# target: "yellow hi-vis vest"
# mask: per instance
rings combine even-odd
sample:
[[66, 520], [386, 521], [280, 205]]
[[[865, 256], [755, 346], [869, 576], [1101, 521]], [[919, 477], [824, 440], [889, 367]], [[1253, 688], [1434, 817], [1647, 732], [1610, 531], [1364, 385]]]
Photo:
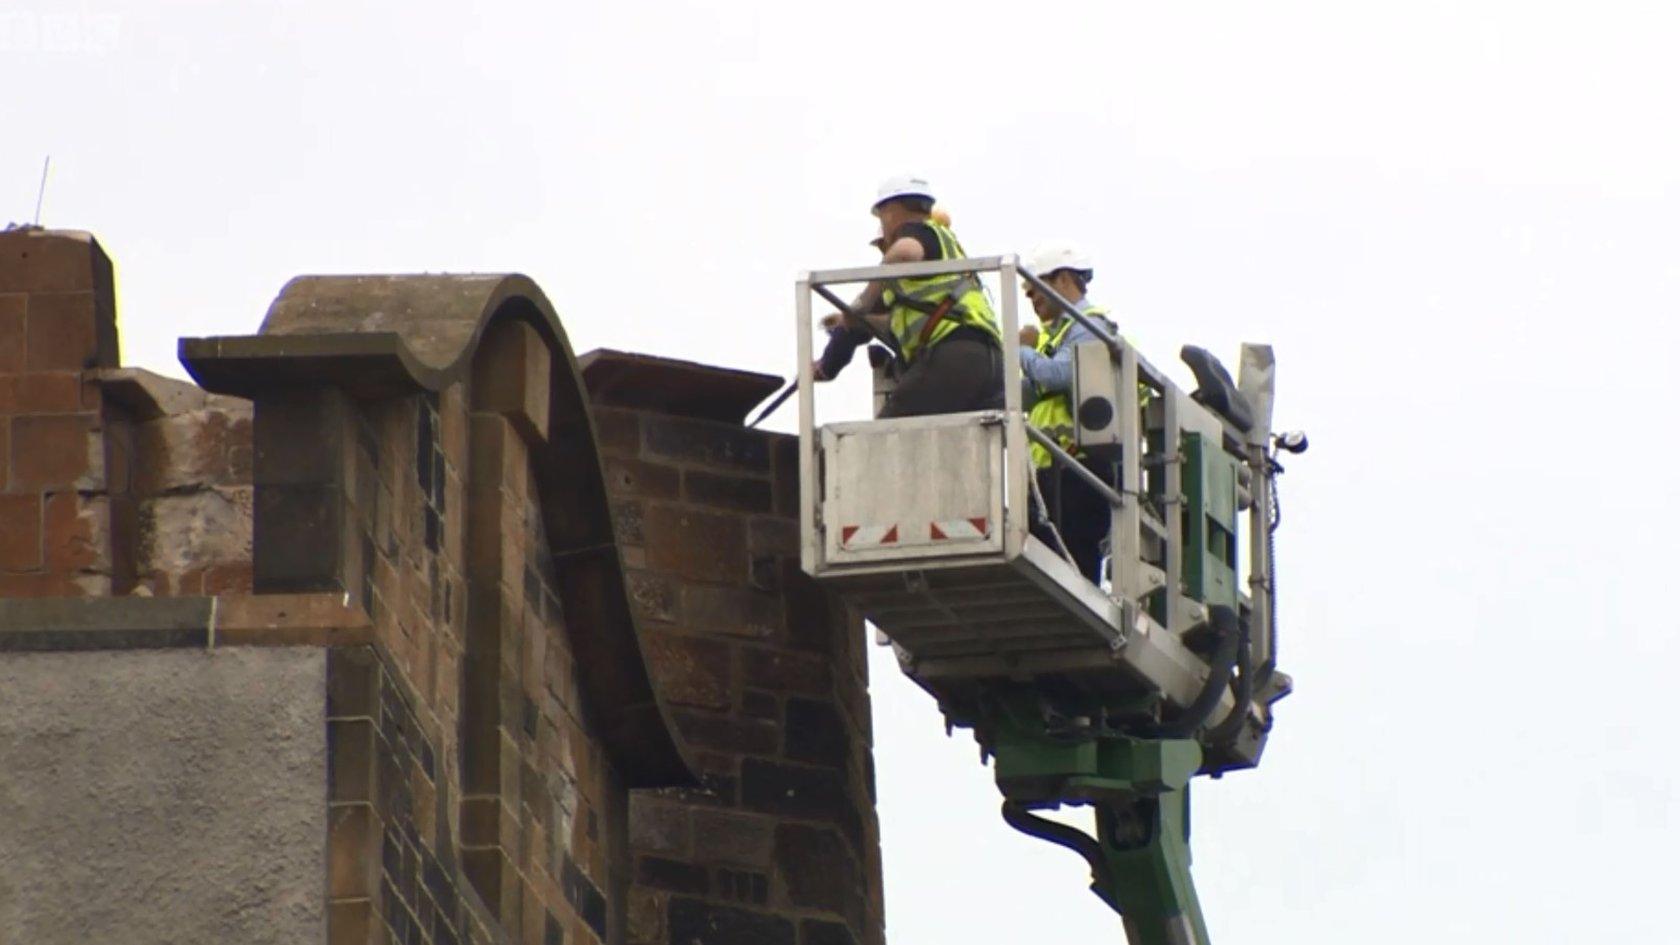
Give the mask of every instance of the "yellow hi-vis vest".
[[[961, 326], [972, 326], [984, 331], [1001, 344], [1001, 336], [996, 317], [975, 273], [892, 280], [883, 291], [883, 301], [889, 312], [889, 326], [906, 364], [913, 362], [920, 351], [933, 346]], [[951, 230], [930, 220], [924, 222], [938, 238], [940, 247], [939, 261], [966, 259], [966, 254]], [[948, 299], [955, 299], [938, 323], [928, 330], [928, 321]]]
[[[1074, 448], [1075, 422], [1072, 410], [1070, 392], [1046, 392], [1039, 390], [1035, 382], [1033, 388], [1036, 396], [1028, 411], [1027, 422], [1050, 436], [1065, 450], [1076, 457], [1081, 454]], [[1054, 357], [1068, 332], [1075, 323], [1074, 319], [1064, 314], [1051, 330], [1040, 334], [1035, 350], [1046, 357]], [[1035, 441], [1030, 443], [1031, 455], [1035, 468], [1049, 468], [1052, 464], [1051, 453]], [[1087, 317], [1105, 322], [1112, 329], [1114, 324], [1106, 318], [1107, 309], [1092, 306], [1083, 312]]]

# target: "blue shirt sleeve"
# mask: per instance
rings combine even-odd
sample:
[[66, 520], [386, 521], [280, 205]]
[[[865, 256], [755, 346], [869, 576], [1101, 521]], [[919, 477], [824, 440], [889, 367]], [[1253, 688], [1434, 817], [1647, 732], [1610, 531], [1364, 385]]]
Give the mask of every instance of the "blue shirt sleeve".
[[1023, 399], [1029, 403], [1039, 394], [1070, 392], [1072, 387], [1074, 346], [1080, 343], [1098, 340], [1097, 336], [1075, 321], [1069, 328], [1054, 356], [1048, 357], [1024, 346], [1020, 350], [1020, 358], [1023, 375]]

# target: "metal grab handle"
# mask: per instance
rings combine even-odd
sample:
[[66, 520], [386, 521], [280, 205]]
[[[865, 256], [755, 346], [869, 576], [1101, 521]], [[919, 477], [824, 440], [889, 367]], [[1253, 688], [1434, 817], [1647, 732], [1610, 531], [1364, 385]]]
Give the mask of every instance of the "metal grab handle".
[[864, 315], [853, 310], [851, 306], [822, 284], [812, 284], [812, 290], [838, 309], [849, 319], [862, 325], [865, 331], [875, 340], [889, 347], [897, 357], [902, 358], [897, 340], [879, 329]]
[[1050, 452], [1053, 459], [1071, 470], [1107, 500], [1111, 506], [1118, 508], [1124, 505], [1124, 497], [1063, 449], [1048, 435], [1030, 424], [1025, 427], [1029, 437]]

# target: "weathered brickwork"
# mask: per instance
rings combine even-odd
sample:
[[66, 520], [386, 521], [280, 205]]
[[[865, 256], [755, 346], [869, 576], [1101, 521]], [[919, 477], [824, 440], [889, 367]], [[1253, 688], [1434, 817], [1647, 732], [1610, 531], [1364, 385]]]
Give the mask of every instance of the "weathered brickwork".
[[195, 386], [139, 370], [118, 368], [112, 265], [97, 242], [85, 234], [16, 229], [0, 234], [0, 597], [142, 594], [169, 596], [248, 591], [251, 585], [251, 405], [237, 398], [209, 395]]
[[87, 234], [48, 234], [42, 231], [10, 231], [0, 235], [0, 363], [0, 563], [0, 596], [52, 596], [105, 595], [128, 590], [132, 559], [113, 553], [113, 502], [104, 437], [105, 409], [96, 374], [117, 364], [111, 261]]
[[[858, 945], [883, 942], [879, 849], [875, 814], [863, 628], [799, 570], [796, 520], [797, 456], [793, 438], [745, 429], [739, 424], [602, 405], [594, 410], [613, 509], [632, 569], [629, 578], [652, 670], [703, 775], [703, 789], [634, 793], [630, 822], [636, 869], [630, 923], [632, 945]], [[695, 366], [666, 380], [680, 386]], [[651, 359], [635, 359], [647, 371], [657, 367]]]
[[327, 702], [329, 764], [329, 941], [333, 943], [424, 943], [428, 945], [460, 945], [506, 941], [491, 911], [462, 879], [458, 854], [438, 810], [448, 808], [448, 781], [439, 775], [439, 751], [419, 720], [418, 701], [373, 646], [335, 648], [329, 653]]
[[105, 401], [108, 468], [113, 498], [113, 529], [119, 534], [132, 533], [132, 544], [117, 542], [117, 554], [133, 554], [134, 587], [141, 592], [164, 597], [250, 592], [252, 584], [252, 408], [245, 399], [208, 394], [191, 384], [132, 369], [101, 372], [98, 379]]
[[[331, 388], [256, 396], [256, 591], [262, 592], [339, 591], [365, 607], [377, 641], [412, 698], [396, 713], [389, 684], [383, 721], [398, 717], [394, 764], [414, 769], [393, 779], [405, 789], [383, 799], [412, 821], [412, 830], [386, 827], [386, 839], [401, 841], [403, 868], [442, 857], [446, 849], [511, 942], [539, 945], [557, 940], [581, 943], [606, 942], [616, 919], [606, 896], [623, 855], [624, 790], [588, 725], [550, 554], [529, 442], [540, 430], [476, 406], [465, 382], [443, 389], [368, 401]], [[413, 900], [411, 883], [369, 899], [370, 921], [401, 935], [403, 926], [424, 928], [425, 899]]]

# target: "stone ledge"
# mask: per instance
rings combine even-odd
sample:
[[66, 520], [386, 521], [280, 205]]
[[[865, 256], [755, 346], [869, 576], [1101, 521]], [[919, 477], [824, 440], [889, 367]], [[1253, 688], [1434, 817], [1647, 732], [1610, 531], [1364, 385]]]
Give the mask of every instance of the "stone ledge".
[[663, 357], [602, 349], [584, 354], [577, 360], [594, 404], [736, 424], [744, 422], [749, 410], [782, 387], [781, 377]]
[[366, 614], [347, 605], [339, 594], [172, 598], [127, 597], [107, 598], [49, 598], [0, 600], [0, 652], [27, 652], [204, 647], [212, 645], [279, 646], [328, 646], [366, 644], [373, 638]]

